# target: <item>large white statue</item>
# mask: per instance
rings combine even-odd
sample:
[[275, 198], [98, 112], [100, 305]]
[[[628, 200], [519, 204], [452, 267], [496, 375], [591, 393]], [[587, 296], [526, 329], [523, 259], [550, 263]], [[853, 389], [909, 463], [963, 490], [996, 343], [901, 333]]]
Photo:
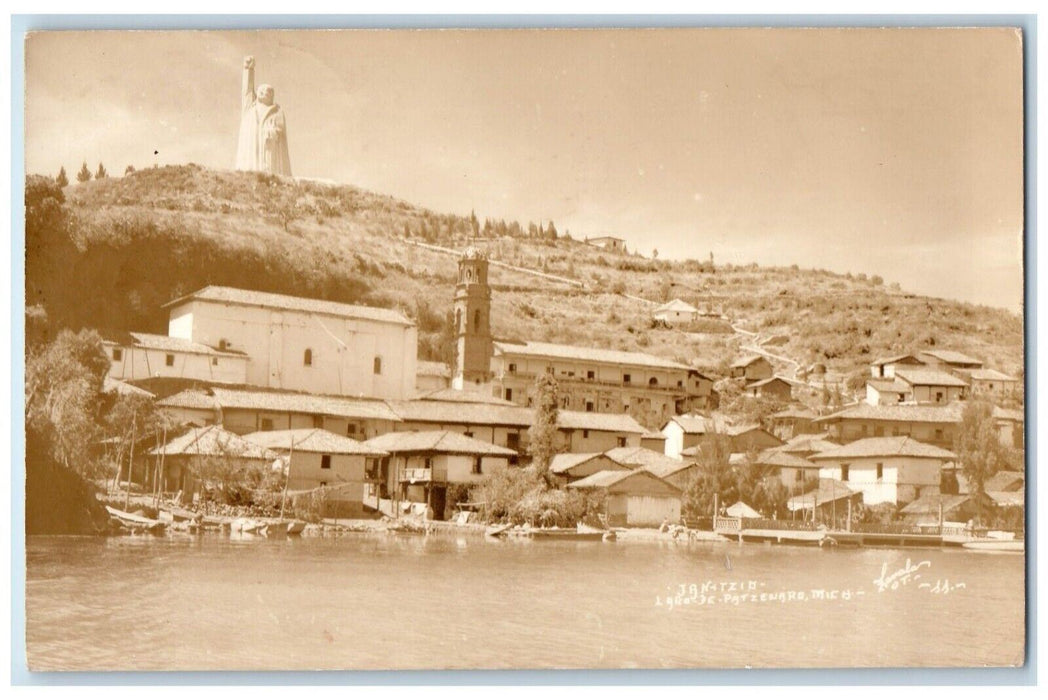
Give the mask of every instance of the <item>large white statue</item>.
[[292, 176], [288, 152], [286, 124], [283, 110], [273, 101], [274, 91], [271, 85], [263, 84], [254, 89], [254, 58], [249, 56], [244, 58], [242, 90], [242, 116], [236, 163], [236, 170], [261, 171], [286, 176]]

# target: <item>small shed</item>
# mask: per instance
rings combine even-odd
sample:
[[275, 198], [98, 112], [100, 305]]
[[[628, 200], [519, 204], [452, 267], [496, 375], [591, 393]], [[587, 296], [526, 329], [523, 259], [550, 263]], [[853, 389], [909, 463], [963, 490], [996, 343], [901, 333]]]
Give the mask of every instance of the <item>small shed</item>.
[[732, 364], [730, 369], [732, 378], [744, 378], [747, 382], [751, 382], [771, 378], [774, 372], [773, 367], [768, 359], [759, 355], [747, 355], [737, 360]]
[[792, 385], [785, 380], [776, 376], [757, 381], [748, 385], [745, 390], [748, 395], [755, 398], [761, 398], [770, 399], [787, 402], [791, 400], [792, 396]]
[[632, 472], [614, 471], [601, 471], [567, 485], [571, 489], [594, 491], [603, 493], [605, 513], [608, 525], [616, 527], [657, 527], [666, 521], [675, 523], [680, 521], [682, 490], [645, 469], [638, 469]]
[[665, 453], [665, 447], [667, 438], [662, 432], [647, 432], [641, 436], [640, 447], [661, 453]]

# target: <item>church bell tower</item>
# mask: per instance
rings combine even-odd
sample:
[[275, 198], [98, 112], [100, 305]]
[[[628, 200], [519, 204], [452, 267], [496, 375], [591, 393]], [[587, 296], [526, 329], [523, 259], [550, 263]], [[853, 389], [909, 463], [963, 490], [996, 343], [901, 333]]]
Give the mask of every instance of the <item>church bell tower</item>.
[[456, 363], [453, 381], [453, 388], [461, 390], [469, 386], [475, 386], [488, 383], [492, 377], [490, 368], [493, 349], [490, 322], [491, 290], [488, 284], [488, 262], [486, 254], [470, 246], [463, 254], [458, 263], [458, 278], [454, 299], [454, 320], [457, 340]]

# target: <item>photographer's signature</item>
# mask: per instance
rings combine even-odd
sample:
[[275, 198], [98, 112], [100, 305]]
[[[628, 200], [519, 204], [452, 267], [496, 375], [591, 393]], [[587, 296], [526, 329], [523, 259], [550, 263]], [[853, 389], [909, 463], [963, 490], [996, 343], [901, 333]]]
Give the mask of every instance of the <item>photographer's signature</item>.
[[966, 584], [962, 582], [951, 582], [947, 579], [936, 579], [932, 581], [924, 574], [929, 573], [932, 565], [930, 560], [922, 560], [915, 563], [908, 557], [901, 568], [889, 571], [889, 562], [883, 562], [879, 577], [873, 579], [873, 583], [878, 593], [883, 593], [887, 591], [895, 591], [913, 584], [919, 589], [934, 594], [947, 594], [959, 590], [966, 589]]

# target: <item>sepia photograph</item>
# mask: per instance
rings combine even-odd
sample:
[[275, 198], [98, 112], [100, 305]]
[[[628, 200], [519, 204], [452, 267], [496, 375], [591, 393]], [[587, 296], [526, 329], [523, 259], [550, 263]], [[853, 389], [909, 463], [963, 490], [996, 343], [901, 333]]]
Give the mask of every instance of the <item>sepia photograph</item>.
[[1016, 26], [822, 26], [28, 31], [24, 38], [24, 159], [24, 338], [24, 475], [24, 603], [27, 671], [297, 671], [1022, 668], [1027, 662], [1025, 185], [1025, 34]]

